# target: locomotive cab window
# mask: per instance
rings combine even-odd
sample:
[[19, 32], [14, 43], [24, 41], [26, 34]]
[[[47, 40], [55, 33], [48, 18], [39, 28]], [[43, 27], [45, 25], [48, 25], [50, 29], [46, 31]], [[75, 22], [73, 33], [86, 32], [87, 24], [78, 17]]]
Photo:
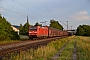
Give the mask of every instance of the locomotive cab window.
[[37, 28], [30, 28], [30, 30], [37, 30]]

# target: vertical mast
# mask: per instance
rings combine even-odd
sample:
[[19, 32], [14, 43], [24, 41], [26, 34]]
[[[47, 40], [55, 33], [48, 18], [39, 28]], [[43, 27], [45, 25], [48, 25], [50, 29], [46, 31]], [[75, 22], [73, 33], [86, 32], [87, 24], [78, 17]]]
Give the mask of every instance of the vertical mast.
[[28, 18], [28, 14], [27, 17], [27, 23], [29, 23]]

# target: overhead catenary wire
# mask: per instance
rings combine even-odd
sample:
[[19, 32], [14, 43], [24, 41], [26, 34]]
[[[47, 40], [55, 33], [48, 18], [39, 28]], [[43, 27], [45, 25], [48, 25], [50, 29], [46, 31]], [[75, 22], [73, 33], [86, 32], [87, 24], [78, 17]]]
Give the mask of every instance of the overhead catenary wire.
[[48, 8], [48, 7], [44, 0], [43, 1], [45, 5], [46, 6], [54, 18], [56, 18], [56, 17], [53, 13], [50, 8]]
[[14, 0], [13, 1], [22, 6], [36, 13], [38, 13], [33, 10], [25, 6]]
[[34, 5], [29, 1], [27, 0], [30, 4], [40, 11], [42, 11]]
[[45, 18], [47, 19], [49, 19], [45, 17], [41, 14], [40, 14], [37, 12], [29, 8], [18, 2], [14, 0], [13, 1], [27, 9], [28, 9], [35, 13], [40, 15]]
[[[23, 12], [23, 15], [27, 16], [26, 15], [29, 15], [30, 16], [30, 19], [31, 17], [34, 17], [34, 18], [31, 19], [35, 19], [36, 18], [28, 13], [26, 13], [24, 14], [24, 11], [22, 11], [20, 10], [20, 12], [17, 12], [20, 13], [22, 15]], [[18, 8], [14, 7], [8, 3], [2, 2], [6, 5], [10, 6], [16, 9], [16, 11], [13, 12], [19, 11], [19, 9]], [[8, 9], [9, 11], [10, 9]], [[21, 11], [22, 13], [20, 13]], [[7, 9], [7, 8], [6, 8]], [[13, 11], [13, 10], [12, 10]]]
[[[6, 5], [10, 5], [9, 6], [13, 7], [13, 6], [8, 3], [2, 2]], [[20, 9], [18, 9], [14, 6], [15, 9], [18, 10]]]
[[0, 6], [3, 10], [4, 9], [11, 11], [20, 15], [24, 15], [25, 14], [19, 13], [18, 12], [5, 8]]
[[[9, 8], [4, 7], [6, 6], [0, 8], [2, 8], [10, 11], [11, 12], [16, 13], [20, 15], [27, 16], [25, 15], [29, 15], [29, 13], [23, 13], [23, 10], [19, 11], [19, 9], [18, 8], [13, 6], [14, 5], [6, 4], [13, 7], [14, 8], [16, 8], [14, 10]], [[14, 2], [20, 4], [18, 5], [22, 6], [27, 9], [34, 12], [35, 13], [39, 15], [41, 16], [39, 17], [45, 17], [43, 18], [50, 19], [48, 17], [50, 16], [46, 17], [39, 13], [33, 10], [28, 6], [24, 6], [26, 5], [20, 3], [16, 0], [17, 1], [13, 0]], [[38, 9], [37, 6], [36, 8]], [[35, 19], [37, 19], [36, 17]], [[4, 2], [3, 1], [3, 3], [4, 3]], [[48, 10], [48, 7], [47, 8]], [[34, 18], [33, 17], [33, 19], [34, 19]], [[39, 20], [40, 20], [40, 19], [39, 18]]]
[[[26, 16], [26, 14], [21, 13], [10, 9], [3, 7], [0, 6], [0, 8], [5, 9], [9, 11], [17, 14], [21, 16]], [[34, 19], [36, 18], [31, 18], [31, 17], [29, 18]]]
[[43, 2], [40, 0], [39, 0], [46, 9], [51, 15], [53, 17], [55, 17], [53, 13], [51, 11], [47, 6], [45, 2], [44, 1], [44, 0], [43, 1]]
[[41, 10], [34, 5], [29, 1], [27, 0], [29, 3], [41, 12], [43, 13], [42, 10]]
[[[30, 4], [38, 10], [43, 13], [43, 11], [41, 10], [33, 4], [28, 0], [27, 0]], [[50, 16], [48, 14], [45, 15]]]
[[[0, 8], [4, 9], [9, 11], [20, 15], [20, 16], [24, 16], [29, 15], [27, 13], [23, 14], [25, 13], [21, 13], [21, 10], [19, 13], [19, 9], [15, 7], [12, 6], [14, 5], [11, 5], [7, 3], [3, 2], [5, 5], [13, 7], [14, 8], [14, 10], [9, 8], [3, 7], [1, 6]], [[37, 18], [33, 17], [35, 18], [31, 17], [33, 19], [37, 20]], [[25, 8], [25, 7], [24, 6], [24, 8]], [[39, 18], [39, 20], [40, 20], [40, 19]]]
[[[59, 21], [67, 27], [67, 31], [68, 29], [72, 29], [72, 26], [69, 26], [68, 24], [68, 20], [67, 22], [66, 20], [67, 24], [61, 21]], [[70, 27], [71, 27], [71, 28], [70, 28]]]

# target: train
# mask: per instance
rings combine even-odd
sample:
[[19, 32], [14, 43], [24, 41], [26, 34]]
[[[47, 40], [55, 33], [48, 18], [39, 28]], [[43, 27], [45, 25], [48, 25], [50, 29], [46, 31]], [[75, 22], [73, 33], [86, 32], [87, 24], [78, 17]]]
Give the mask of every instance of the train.
[[67, 31], [65, 30], [60, 30], [52, 27], [46, 26], [40, 27], [42, 26], [30, 26], [28, 32], [29, 39], [30, 38], [43, 38], [54, 37], [58, 37], [67, 36], [71, 34]]

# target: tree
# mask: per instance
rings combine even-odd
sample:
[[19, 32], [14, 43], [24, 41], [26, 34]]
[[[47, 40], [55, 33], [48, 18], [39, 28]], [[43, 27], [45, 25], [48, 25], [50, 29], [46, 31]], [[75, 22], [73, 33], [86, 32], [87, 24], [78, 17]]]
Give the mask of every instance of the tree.
[[79, 25], [78, 29], [77, 27], [76, 35], [78, 35], [83, 36], [81, 35], [86, 36], [90, 36], [90, 25]]
[[81, 26], [84, 31], [84, 36], [90, 36], [90, 26], [88, 25], [83, 25]]
[[83, 34], [84, 36], [84, 30], [80, 27], [78, 27], [77, 30], [76, 35], [82, 36]]
[[23, 27], [21, 23], [20, 26], [19, 30], [20, 28], [20, 34], [23, 35], [28, 35], [28, 30], [30, 25], [28, 19], [28, 14], [27, 17], [27, 21], [24, 25]]
[[20, 32], [20, 35], [28, 35], [28, 30], [31, 25], [27, 22], [23, 25], [21, 23], [19, 28]]
[[[16, 31], [13, 31], [12, 27], [11, 29], [11, 24], [3, 17], [0, 15], [0, 40], [4, 40], [13, 39], [19, 39], [19, 37], [17, 33], [14, 32]], [[15, 37], [18, 36], [17, 38]]]
[[61, 24], [59, 24], [59, 22], [54, 20], [53, 18], [51, 21], [50, 19], [50, 27], [56, 28], [62, 30], [63, 30], [63, 28]]
[[19, 34], [22, 35], [23, 33], [23, 25], [21, 23], [19, 29]]
[[34, 26], [42, 26], [42, 24], [39, 24], [37, 21]]
[[24, 24], [23, 29], [23, 33], [21, 34], [25, 35], [28, 35], [28, 31], [30, 24], [28, 22]]

